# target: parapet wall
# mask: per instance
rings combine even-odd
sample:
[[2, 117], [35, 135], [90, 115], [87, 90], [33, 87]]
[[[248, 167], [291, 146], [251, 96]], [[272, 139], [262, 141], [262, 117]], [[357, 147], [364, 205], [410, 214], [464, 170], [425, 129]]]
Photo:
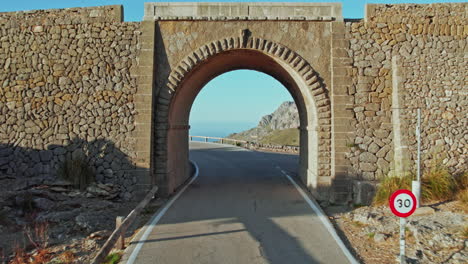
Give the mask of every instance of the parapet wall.
[[352, 84], [348, 86], [348, 95], [354, 96], [353, 109], [354, 119], [352, 123], [355, 134], [349, 138], [349, 150], [348, 157], [352, 168], [349, 173], [359, 179], [374, 180], [392, 170], [397, 173], [415, 172], [414, 168], [416, 157], [416, 142], [415, 133], [417, 108], [421, 108], [422, 116], [422, 158], [424, 167], [432, 166], [437, 163], [441, 163], [456, 172], [466, 171], [468, 110], [466, 96], [468, 91], [466, 70], [468, 66], [466, 58], [468, 29], [467, 22], [467, 3], [458, 4], [440, 4], [418, 5], [409, 4], [395, 5], [367, 5], [366, 21], [346, 22], [346, 37], [349, 42], [348, 55], [351, 61], [348, 71]]
[[64, 160], [84, 155], [94, 168], [99, 182], [119, 184], [122, 188], [122, 196], [127, 199], [131, 197], [134, 184], [138, 182], [131, 172], [135, 170], [135, 141], [133, 137], [136, 113], [134, 102], [134, 97], [137, 91], [135, 72], [138, 64], [137, 58], [140, 40], [140, 23], [122, 23], [122, 6], [107, 6], [94, 8], [80, 8], [7, 13], [0, 13], [0, 177], [10, 177], [27, 178], [31, 184], [39, 184], [44, 180], [53, 179]]
[[466, 15], [468, 10], [468, 7], [466, 3], [436, 3], [432, 4], [394, 4], [390, 5], [380, 4], [366, 4], [365, 17], [366, 22], [385, 23], [390, 23], [394, 24], [398, 23], [413, 24], [429, 24], [437, 25], [435, 24], [446, 25], [466, 25], [467, 19]]
[[15, 24], [24, 26], [27, 25], [65, 25], [109, 22], [107, 23], [118, 22], [123, 22], [123, 7], [120, 5], [113, 5], [111, 6], [100, 6], [96, 7], [74, 8], [60, 9], [38, 10], [11, 12], [0, 12], [0, 24], [5, 24], [11, 26]]

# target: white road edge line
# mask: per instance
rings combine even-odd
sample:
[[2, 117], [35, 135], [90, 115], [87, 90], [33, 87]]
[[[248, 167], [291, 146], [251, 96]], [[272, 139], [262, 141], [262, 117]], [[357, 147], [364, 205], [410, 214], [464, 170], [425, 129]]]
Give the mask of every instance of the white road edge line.
[[322, 211], [315, 202], [310, 199], [309, 197], [303, 190], [294, 180], [294, 179], [282, 170], [281, 169], [282, 174], [286, 176], [289, 180], [296, 188], [301, 195], [306, 201], [312, 209], [317, 215], [328, 231], [335, 240], [349, 261], [353, 264], [359, 264], [359, 263], [350, 252], [336, 232], [334, 228], [328, 219]]
[[143, 245], [145, 240], [146, 240], [153, 229], [157, 224], [162, 217], [172, 205], [193, 181], [198, 177], [199, 173], [199, 167], [194, 161], [190, 160], [192, 164], [193, 164], [195, 168], [195, 172], [193, 177], [192, 178], [174, 197], [170, 199], [159, 213], [155, 214], [150, 224], [146, 229], [144, 233], [140, 239], [137, 241], [141, 241], [135, 247], [132, 253], [126, 263], [127, 264], [133, 264], [135, 261]]

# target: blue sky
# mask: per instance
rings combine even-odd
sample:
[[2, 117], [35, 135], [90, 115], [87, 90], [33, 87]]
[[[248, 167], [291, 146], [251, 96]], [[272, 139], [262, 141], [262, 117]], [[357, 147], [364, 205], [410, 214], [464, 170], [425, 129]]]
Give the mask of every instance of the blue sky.
[[[192, 127], [191, 134], [202, 134], [208, 136], [225, 136], [230, 133], [244, 130], [254, 126], [263, 115], [271, 113], [283, 102], [292, 99], [290, 95], [282, 85], [270, 76], [252, 71], [234, 71], [222, 75], [214, 79], [206, 85], [197, 97], [192, 108], [190, 120]], [[143, 2], [168, 2], [163, 1], [123, 0], [17, 0], [13, 1], [1, 0], [0, 12], [41, 9], [79, 7], [122, 4], [124, 8], [125, 21], [141, 21], [143, 14]], [[437, 1], [419, 0], [346, 0], [340, 1], [332, 0], [318, 1], [270, 0], [267, 2], [341, 2], [343, 6], [343, 17], [348, 18], [362, 18], [364, 14], [364, 7], [366, 3], [384, 3], [388, 4], [405, 3], [464, 2], [459, 0], [441, 0]], [[263, 2], [254, 0], [242, 1], [215, 1], [205, 0], [201, 2]], [[184, 2], [195, 2], [193, 1], [180, 1]]]
[[[15, 0], [11, 1], [7, 0], [1, 0], [0, 12], [24, 10], [60, 8], [92, 6], [107, 5], [124, 5], [125, 21], [141, 21], [143, 14], [143, 2], [171, 2], [167, 0], [163, 1], [125, 0]], [[333, 0], [315, 1], [279, 0], [269, 0], [265, 1], [247, 0], [236, 1], [204, 0], [202, 1], [178, 1], [181, 2], [341, 2], [343, 5], [343, 14], [345, 18], [362, 18], [364, 15], [364, 4], [369, 3], [414, 3], [452, 2], [466, 2], [462, 0], [441, 0], [437, 1], [423, 0], [352, 0]]]

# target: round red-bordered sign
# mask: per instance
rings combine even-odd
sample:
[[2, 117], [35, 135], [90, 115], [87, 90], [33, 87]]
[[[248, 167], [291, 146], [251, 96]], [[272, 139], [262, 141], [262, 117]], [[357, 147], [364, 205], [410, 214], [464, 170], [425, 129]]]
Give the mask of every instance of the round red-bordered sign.
[[417, 201], [415, 196], [410, 190], [402, 189], [401, 189], [396, 191], [390, 196], [389, 203], [390, 208], [393, 214], [397, 215], [396, 216], [405, 218], [413, 214], [416, 209], [417, 205]]

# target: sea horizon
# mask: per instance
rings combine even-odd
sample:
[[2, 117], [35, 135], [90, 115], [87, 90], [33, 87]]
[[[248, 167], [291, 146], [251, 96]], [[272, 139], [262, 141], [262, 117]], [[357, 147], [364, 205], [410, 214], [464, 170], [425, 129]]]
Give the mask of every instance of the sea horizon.
[[241, 132], [253, 128], [257, 126], [257, 124], [253, 122], [220, 122], [212, 121], [214, 122], [207, 121], [205, 122], [196, 122], [190, 123], [190, 127], [189, 134], [191, 136], [201, 136], [214, 137], [225, 138], [231, 134]]

